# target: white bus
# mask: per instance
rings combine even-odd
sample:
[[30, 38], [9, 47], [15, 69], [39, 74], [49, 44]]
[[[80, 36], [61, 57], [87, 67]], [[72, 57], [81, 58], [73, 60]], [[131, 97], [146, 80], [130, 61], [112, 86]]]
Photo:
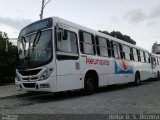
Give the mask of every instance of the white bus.
[[153, 74], [153, 78], [160, 79], [160, 55], [155, 54], [151, 53], [151, 58], [152, 66]]
[[21, 30], [19, 36], [18, 40], [18, 44], [19, 64], [16, 69], [16, 76], [15, 81], [17, 89], [21, 90], [30, 91], [37, 91], [56, 92], [72, 90], [80, 89], [84, 90], [85, 93], [90, 94], [94, 92], [96, 88], [103, 86], [114, 84], [119, 84], [123, 83], [134, 82], [137, 86], [142, 81], [152, 77], [152, 70], [150, 57], [150, 53], [146, 50], [129, 43], [123, 41], [118, 39], [93, 30], [84, 27], [79, 25], [57, 17], [52, 18], [44, 19], [31, 24]]

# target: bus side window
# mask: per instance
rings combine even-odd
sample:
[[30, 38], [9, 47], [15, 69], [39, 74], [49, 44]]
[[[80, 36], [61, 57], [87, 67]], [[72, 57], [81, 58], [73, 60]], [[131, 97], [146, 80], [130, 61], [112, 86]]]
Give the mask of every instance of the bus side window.
[[57, 54], [60, 60], [62, 58], [63, 60], [62, 55], [63, 57], [68, 56], [74, 56], [76, 59], [78, 56], [78, 51], [77, 38], [77, 34], [74, 32], [67, 30], [65, 30], [61, 28], [59, 28], [58, 33], [58, 38], [56, 42], [57, 44]]
[[148, 53], [148, 63], [151, 63], [151, 55], [152, 54]]
[[158, 66], [159, 64], [158, 57], [156, 57], [157, 63]]
[[119, 58], [122, 59], [124, 58], [124, 53], [122, 47], [122, 46], [119, 42]]
[[134, 61], [133, 48], [130, 48], [130, 60], [133, 60]]
[[123, 45], [124, 58], [126, 60], [132, 60], [130, 55], [131, 55], [130, 47], [125, 45]]
[[107, 43], [108, 53], [108, 57], [111, 57], [112, 56], [112, 52], [111, 45], [110, 41], [107, 39]]
[[143, 51], [144, 58], [144, 62], [148, 62], [146, 60], [145, 52]]
[[141, 62], [145, 62], [144, 55], [143, 51], [141, 50], [139, 50], [139, 54], [140, 56]]
[[117, 42], [112, 42], [113, 47], [112, 50], [113, 52], [114, 50], [114, 57], [118, 59], [123, 59], [122, 49], [121, 44], [120, 44]]
[[111, 48], [111, 53], [112, 57], [114, 57], [115, 58], [113, 46], [113, 41], [110, 42]]
[[153, 64], [153, 56], [149, 57], [151, 58], [151, 64]]
[[118, 51], [118, 47], [119, 47], [117, 42], [113, 42], [113, 45], [114, 57], [118, 59], [119, 57]]
[[138, 57], [138, 61], [141, 62], [140, 50], [136, 50], [137, 52]]
[[80, 40], [80, 45], [81, 51], [82, 53], [91, 55], [95, 55], [95, 51], [94, 40], [94, 36], [92, 34], [85, 32], [81, 31], [79, 32]]
[[147, 52], [145, 52], [145, 56], [147, 64], [148, 63], [150, 63], [150, 54]]
[[96, 43], [96, 50], [98, 55], [100, 55], [100, 51], [99, 44], [98, 36], [95, 37]]
[[108, 48], [109, 50], [108, 46], [107, 42], [108, 42], [106, 38], [98, 37], [97, 35], [96, 39], [97, 51], [98, 55], [103, 56], [105, 56], [110, 57], [109, 53], [107, 52], [109, 52]]
[[156, 58], [154, 56], [153, 60], [153, 64], [156, 65]]
[[138, 49], [132, 48], [133, 51], [134, 61], [138, 61], [138, 57], [137, 50]]

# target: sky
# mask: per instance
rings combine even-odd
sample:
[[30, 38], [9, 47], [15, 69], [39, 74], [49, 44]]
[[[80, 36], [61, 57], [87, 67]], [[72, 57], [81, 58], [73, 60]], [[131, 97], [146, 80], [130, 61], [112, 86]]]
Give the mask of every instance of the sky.
[[[103, 30], [111, 32], [112, 31], [119, 31], [123, 34], [128, 35], [134, 40], [136, 41], [137, 45], [150, 51], [152, 46], [156, 41], [160, 44], [160, 0], [51, 0], [47, 5], [44, 10], [44, 18], [55, 16], [60, 17], [79, 24], [92, 29], [97, 30]], [[0, 0], [0, 31], [6, 32], [10, 38], [17, 38], [20, 30], [24, 27], [32, 22], [39, 20], [39, 16], [42, 2], [42, 0]]]

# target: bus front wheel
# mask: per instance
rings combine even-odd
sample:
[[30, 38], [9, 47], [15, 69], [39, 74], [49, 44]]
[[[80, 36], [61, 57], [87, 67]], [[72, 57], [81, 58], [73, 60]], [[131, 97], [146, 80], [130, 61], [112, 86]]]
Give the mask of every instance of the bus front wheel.
[[85, 77], [84, 86], [84, 94], [89, 95], [93, 94], [95, 92], [96, 88], [96, 83], [94, 79], [94, 77], [93, 77], [89, 74]]

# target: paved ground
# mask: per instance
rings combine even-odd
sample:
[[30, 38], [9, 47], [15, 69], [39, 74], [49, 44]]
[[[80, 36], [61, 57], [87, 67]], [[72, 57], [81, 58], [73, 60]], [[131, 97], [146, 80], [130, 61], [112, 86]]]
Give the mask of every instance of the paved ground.
[[99, 89], [94, 95], [87, 96], [83, 96], [81, 92], [72, 92], [53, 94], [49, 94], [21, 93], [21, 95], [11, 96], [9, 94], [12, 90], [14, 88], [10, 88], [10, 86], [5, 87], [0, 87], [0, 94], [1, 94], [9, 88], [8, 91], [8, 95], [11, 97], [3, 97], [3, 95], [1, 95], [0, 102], [0, 114], [8, 113], [9, 114], [34, 114], [32, 113], [39, 114], [65, 114], [69, 113], [74, 114], [103, 114], [130, 113], [134, 114], [138, 113], [141, 114], [156, 113], [160, 113], [160, 81], [149, 81], [142, 83], [142, 85], [140, 86], [125, 85], [111, 86]]
[[9, 84], [11, 85], [0, 86], [0, 98], [5, 97], [17, 95], [27, 93], [22, 91], [17, 91], [14, 84]]

